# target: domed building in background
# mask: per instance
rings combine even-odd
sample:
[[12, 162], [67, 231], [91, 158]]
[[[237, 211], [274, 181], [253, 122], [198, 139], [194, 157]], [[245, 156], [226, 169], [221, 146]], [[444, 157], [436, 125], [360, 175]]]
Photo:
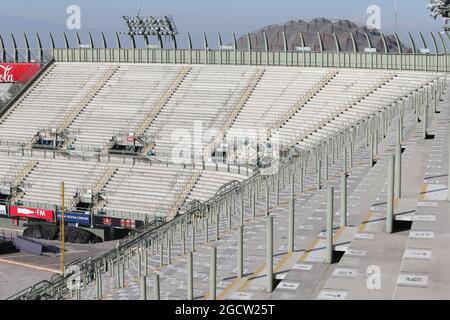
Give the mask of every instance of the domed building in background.
[[[257, 51], [261, 50], [265, 50], [264, 33], [266, 34], [269, 50], [277, 51], [284, 50], [283, 32], [285, 34], [289, 51], [296, 51], [298, 47], [310, 47], [311, 51], [321, 51], [319, 36], [322, 38], [324, 51], [337, 51], [336, 37], [338, 40], [340, 51], [347, 52], [354, 52], [354, 47], [352, 37], [353, 36], [358, 52], [364, 52], [365, 48], [375, 48], [379, 52], [384, 52], [385, 50], [382, 37], [382, 33], [378, 30], [358, 25], [348, 20], [331, 20], [323, 18], [318, 18], [310, 21], [299, 20], [297, 21], [292, 20], [283, 25], [270, 25], [249, 34], [251, 42], [252, 49]], [[398, 52], [398, 47], [395, 35], [391, 34], [384, 34], [389, 52]], [[248, 49], [248, 44], [247, 35], [245, 35], [237, 40], [238, 49]], [[402, 43], [403, 52], [411, 52], [411, 49]]]

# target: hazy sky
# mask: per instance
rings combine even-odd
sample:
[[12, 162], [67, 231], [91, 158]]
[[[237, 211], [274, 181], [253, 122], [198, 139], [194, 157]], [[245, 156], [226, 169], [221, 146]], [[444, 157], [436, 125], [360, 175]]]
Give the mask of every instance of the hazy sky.
[[[19, 32], [33, 32], [33, 21], [25, 23], [23, 19], [3, 19], [9, 23], [6, 27], [1, 21], [2, 16], [17, 17], [41, 21], [40, 29], [36, 26], [36, 30], [44, 30], [47, 22], [53, 24], [53, 28], [64, 30], [68, 15], [65, 11], [69, 5], [78, 5], [81, 9], [81, 16], [82, 30], [107, 31], [120, 31], [124, 29], [121, 16], [125, 14], [132, 15], [137, 12], [138, 2], [142, 15], [160, 15], [169, 14], [173, 15], [180, 33], [190, 32], [198, 37], [203, 30], [209, 33], [221, 32], [225, 34], [224, 38], [233, 31], [239, 34], [255, 30], [266, 25], [286, 22], [292, 19], [306, 19], [320, 17], [349, 19], [365, 25], [367, 18], [366, 10], [369, 5], [379, 5], [381, 10], [382, 29], [387, 32], [395, 31], [394, 7], [395, 0], [241, 0], [126, 0], [33, 0], [0, 0], [1, 7], [0, 16], [0, 33]], [[405, 36], [406, 32], [422, 32], [437, 31], [441, 29], [441, 21], [432, 19], [428, 14], [426, 7], [429, 0], [397, 0], [399, 15], [398, 25], [400, 35]]]

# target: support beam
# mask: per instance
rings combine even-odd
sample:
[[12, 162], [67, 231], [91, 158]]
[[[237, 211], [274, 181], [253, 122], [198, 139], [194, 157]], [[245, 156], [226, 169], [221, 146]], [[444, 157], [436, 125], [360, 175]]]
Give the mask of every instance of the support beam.
[[11, 34], [11, 38], [13, 50], [13, 62], [18, 63], [19, 61], [18, 49], [15, 37], [14, 36], [12, 32]]
[[103, 45], [103, 48], [106, 49], [108, 48], [105, 36], [103, 32], [101, 32], [102, 41]]
[[43, 50], [42, 43], [41, 39], [38, 33], [36, 33], [36, 41], [38, 46], [39, 52], [39, 60], [41, 63], [44, 59], [44, 54]]
[[31, 60], [31, 55], [29, 43], [26, 33], [24, 33], [24, 41], [26, 52], [26, 57], [25, 55], [26, 62], [30, 62]]
[[54, 38], [51, 32], [50, 34], [49, 32], [49, 36], [52, 50], [53, 49], [55, 49], [55, 43]]
[[417, 50], [416, 45], [414, 39], [411, 34], [412, 33], [408, 33], [409, 38], [410, 40], [410, 44], [412, 49], [412, 53], [415, 54], [417, 53]]
[[353, 32], [350, 33], [353, 46], [353, 50], [355, 54], [356, 53], [358, 52], [358, 46], [355, 38], [353, 34]]

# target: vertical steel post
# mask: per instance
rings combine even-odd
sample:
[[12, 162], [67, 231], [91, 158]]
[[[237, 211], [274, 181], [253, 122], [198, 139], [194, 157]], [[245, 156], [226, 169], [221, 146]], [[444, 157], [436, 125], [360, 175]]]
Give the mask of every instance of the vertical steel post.
[[243, 278], [243, 254], [244, 256], [243, 249], [243, 235], [244, 227], [242, 226], [239, 227], [238, 238], [238, 245], [237, 264], [237, 277], [239, 278]]
[[395, 155], [391, 155], [389, 158], [388, 178], [387, 197], [387, 209], [386, 228], [386, 232], [388, 233], [392, 233], [393, 231], [394, 213], [394, 183], [395, 175], [394, 177], [395, 165]]
[[216, 294], [217, 264], [217, 248], [213, 246], [212, 248], [211, 246], [210, 256], [211, 254], [210, 261], [210, 278], [209, 276], [210, 284], [210, 290], [209, 299], [212, 300], [216, 300]]
[[280, 183], [280, 176], [279, 178], [280, 173], [279, 170], [276, 174], [276, 185], [275, 192], [276, 204], [278, 207], [279, 203], [279, 199]]
[[121, 283], [121, 287], [124, 288], [126, 287], [125, 280], [125, 260], [122, 260], [121, 273], [121, 278], [122, 276]]
[[144, 257], [144, 276], [148, 277], [148, 249], [146, 248], [144, 248], [144, 253], [143, 251]]
[[240, 201], [241, 199], [240, 206], [240, 223], [242, 227], [244, 224], [244, 191], [242, 188], [241, 192]]
[[192, 251], [188, 253], [188, 257], [187, 261], [188, 267], [188, 280], [187, 278], [188, 285], [187, 290], [188, 288], [188, 300], [193, 300], [193, 253]]
[[449, 159], [448, 166], [448, 200], [450, 203], [450, 138], [449, 136], [448, 141], [449, 154], [448, 161]]
[[341, 227], [343, 228], [347, 226], [347, 181], [348, 175], [346, 172], [342, 172], [341, 179], [341, 200], [340, 198], [341, 204], [340, 208], [341, 222]]
[[328, 145], [329, 147], [328, 141], [325, 145], [325, 177], [325, 181], [328, 181], [329, 177], [329, 158], [328, 153], [329, 149]]
[[395, 196], [398, 200], [399, 199], [401, 198], [402, 176], [402, 163], [401, 142], [401, 124], [400, 115], [399, 118], [397, 122], [397, 137], [396, 141], [395, 158]]
[[[220, 218], [218, 214], [218, 212], [217, 210], [216, 215], [215, 221], [215, 225], [216, 233], [215, 231], [216, 237], [216, 241], [219, 241], [220, 235]], [[218, 211], [219, 210], [218, 208], [217, 208]]]
[[256, 187], [255, 185], [252, 189], [252, 216], [254, 220], [256, 217], [256, 190], [255, 192]]
[[160, 278], [158, 274], [154, 274], [154, 300], [160, 300]]
[[347, 171], [347, 137], [345, 132], [344, 131], [343, 138], [343, 169], [346, 173]]
[[103, 299], [103, 293], [102, 276], [101, 269], [98, 269], [97, 275], [98, 277], [98, 298], [99, 300]]
[[195, 252], [195, 239], [196, 241], [195, 236], [195, 225], [192, 221], [191, 223], [192, 227], [192, 235], [191, 239], [192, 243], [191, 241], [192, 247], [192, 252]]
[[265, 194], [266, 210], [266, 215], [269, 215], [269, 200], [270, 202], [269, 195], [269, 190], [268, 177], [266, 177], [265, 182]]
[[289, 222], [288, 231], [288, 251], [289, 253], [293, 253], [295, 249], [294, 243], [295, 235], [295, 182], [294, 178], [295, 176], [293, 172], [291, 175], [291, 192], [289, 202], [289, 213], [288, 224]]
[[167, 264], [170, 265], [172, 263], [171, 254], [171, 240], [168, 236], [166, 239], [167, 249], [167, 256], [168, 256], [167, 260]]
[[333, 224], [334, 202], [334, 187], [330, 186], [328, 189], [327, 196], [327, 217], [326, 240], [326, 244], [327, 242], [326, 251], [326, 262], [330, 264], [333, 262]]
[[141, 277], [142, 275], [142, 255], [141, 250], [142, 249], [138, 248], [138, 253], [137, 257], [138, 263], [138, 277]]
[[147, 289], [146, 278], [145, 276], [141, 276], [140, 278], [141, 290], [140, 300], [147, 300]]
[[267, 286], [266, 291], [268, 292], [272, 292], [274, 288], [273, 269], [273, 216], [269, 216], [267, 217], [266, 228], [266, 243], [267, 247], [266, 252], [266, 261], [267, 277], [266, 282], [267, 280]]
[[[428, 124], [428, 107], [429, 109], [428, 100], [428, 96], [427, 99], [427, 100], [424, 106], [423, 107], [423, 114], [422, 118], [423, 124], [423, 139], [426, 139], [428, 135], [427, 136]], [[427, 95], [428, 95], [428, 89], [427, 91]]]
[[161, 237], [159, 240], [160, 248], [160, 266], [163, 266], [164, 264], [164, 241]]
[[203, 219], [206, 219], [206, 222], [204, 227], [205, 239], [205, 243], [208, 243], [209, 241], [209, 220], [207, 217]]
[[186, 252], [186, 235], [187, 229], [185, 224], [182, 228], [182, 254], [185, 254]]
[[316, 162], [317, 180], [317, 189], [318, 191], [321, 190], [321, 166], [322, 162], [319, 155], [319, 150], [317, 150], [316, 158]]

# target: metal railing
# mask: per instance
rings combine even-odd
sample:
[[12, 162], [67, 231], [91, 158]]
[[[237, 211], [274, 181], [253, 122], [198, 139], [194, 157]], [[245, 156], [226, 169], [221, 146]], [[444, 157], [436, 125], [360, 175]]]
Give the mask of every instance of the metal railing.
[[235, 50], [225, 51], [221, 50], [185, 49], [163, 49], [97, 48], [86, 49], [80, 48], [72, 48], [68, 49], [58, 48], [53, 50], [54, 59], [59, 62], [82, 62], [149, 63], [192, 64], [244, 65], [263, 66], [283, 66], [335, 68], [381, 69], [392, 70], [404, 70], [450, 72], [450, 54], [382, 53], [348, 52], [299, 52]]
[[181, 191], [178, 193], [173, 202], [169, 207], [170, 208], [168, 216], [169, 220], [175, 217], [181, 206], [187, 198], [189, 194], [201, 175], [199, 171], [194, 171], [191, 176], [187, 181], [183, 183], [183, 187]]

